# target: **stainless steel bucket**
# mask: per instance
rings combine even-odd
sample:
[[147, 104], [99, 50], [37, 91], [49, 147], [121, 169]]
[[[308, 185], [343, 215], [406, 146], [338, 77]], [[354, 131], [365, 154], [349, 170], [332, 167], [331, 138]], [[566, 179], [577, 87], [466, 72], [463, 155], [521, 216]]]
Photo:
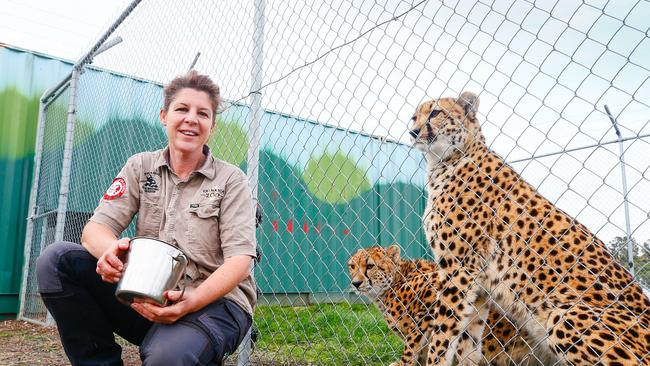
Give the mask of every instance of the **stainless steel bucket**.
[[164, 295], [165, 291], [174, 289], [179, 283], [185, 272], [187, 264], [187, 258], [181, 250], [167, 243], [157, 239], [145, 237], [137, 237], [130, 240], [130, 246], [125, 259], [125, 268], [116, 290], [115, 294], [120, 301], [130, 304], [134, 298], [141, 297], [147, 298], [161, 305], [167, 305], [168, 301]]

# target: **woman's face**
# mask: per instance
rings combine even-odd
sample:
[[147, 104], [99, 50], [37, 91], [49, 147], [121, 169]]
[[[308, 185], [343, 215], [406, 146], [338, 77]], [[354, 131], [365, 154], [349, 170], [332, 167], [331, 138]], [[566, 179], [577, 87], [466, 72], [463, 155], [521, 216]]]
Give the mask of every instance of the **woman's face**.
[[207, 141], [214, 127], [213, 114], [209, 95], [205, 92], [189, 88], [184, 88], [177, 93], [166, 111], [163, 108], [160, 113], [160, 119], [165, 127], [167, 133], [170, 150], [185, 153], [192, 153], [197, 151], [202, 151], [202, 147]]

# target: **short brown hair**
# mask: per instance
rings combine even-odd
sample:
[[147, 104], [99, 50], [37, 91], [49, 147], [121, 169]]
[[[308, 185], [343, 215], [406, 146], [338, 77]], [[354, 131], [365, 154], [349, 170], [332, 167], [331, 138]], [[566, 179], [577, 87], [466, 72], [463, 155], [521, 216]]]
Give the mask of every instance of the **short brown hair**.
[[211, 101], [213, 113], [213, 119], [216, 118], [216, 114], [221, 101], [219, 86], [215, 84], [209, 76], [200, 74], [195, 70], [191, 70], [187, 73], [176, 77], [168, 84], [164, 88], [164, 110], [167, 111], [171, 103], [179, 91], [185, 88], [189, 88], [207, 93]]

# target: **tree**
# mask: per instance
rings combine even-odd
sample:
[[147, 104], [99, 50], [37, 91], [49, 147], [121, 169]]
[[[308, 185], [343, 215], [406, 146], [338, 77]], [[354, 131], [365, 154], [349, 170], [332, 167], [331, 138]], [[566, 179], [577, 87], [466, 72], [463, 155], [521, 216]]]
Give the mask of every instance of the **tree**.
[[[648, 240], [641, 245], [639, 245], [636, 239], [632, 238], [631, 241], [633, 249], [634, 274], [636, 279], [644, 285], [645, 287], [650, 289], [650, 240]], [[628, 240], [626, 236], [622, 237], [618, 236], [608, 243], [608, 246], [613, 255], [624, 267], [629, 269], [628, 256]]]
[[650, 239], [648, 239], [642, 244], [639, 255], [642, 256], [650, 257]]
[[[628, 240], [627, 236], [618, 236], [609, 242], [608, 246], [612, 254], [623, 266], [627, 268], [629, 263], [628, 254]], [[632, 238], [630, 239], [633, 249], [633, 256], [635, 256], [637, 251], [638, 245], [636, 239]]]
[[635, 276], [646, 288], [650, 289], [650, 240], [646, 240], [642, 245], [640, 249], [639, 254], [635, 259]]

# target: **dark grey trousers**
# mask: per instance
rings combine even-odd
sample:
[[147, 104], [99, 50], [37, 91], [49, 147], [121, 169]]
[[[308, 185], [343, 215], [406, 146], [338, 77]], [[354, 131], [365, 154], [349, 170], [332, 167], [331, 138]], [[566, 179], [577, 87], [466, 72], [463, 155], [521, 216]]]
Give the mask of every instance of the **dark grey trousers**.
[[104, 282], [95, 271], [97, 260], [81, 245], [68, 242], [57, 242], [48, 246], [37, 259], [36, 268], [38, 289], [47, 308], [56, 321], [63, 346], [68, 357], [73, 365], [122, 365], [121, 348], [115, 341], [114, 332], [130, 342], [140, 346], [140, 356], [144, 365], [220, 365], [224, 356], [233, 353], [244, 337], [252, 322], [251, 316], [229, 299], [220, 299], [197, 312], [189, 314], [170, 325], [151, 323], [129, 307], [117, 301], [114, 295], [116, 285]]

